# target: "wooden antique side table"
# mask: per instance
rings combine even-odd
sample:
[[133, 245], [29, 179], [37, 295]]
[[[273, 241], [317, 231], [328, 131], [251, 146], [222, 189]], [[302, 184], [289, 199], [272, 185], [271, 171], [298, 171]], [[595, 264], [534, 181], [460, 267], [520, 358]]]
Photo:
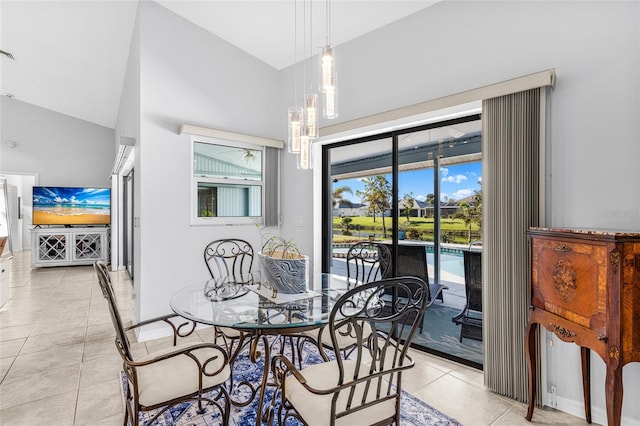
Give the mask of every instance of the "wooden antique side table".
[[535, 404], [536, 382], [536, 329], [541, 325], [566, 342], [573, 342], [580, 346], [585, 414], [587, 422], [591, 423], [590, 380], [590, 350], [595, 351], [606, 364], [605, 386], [607, 419], [609, 426], [620, 426], [623, 394], [622, 367], [629, 362], [640, 362], [640, 233], [539, 228], [531, 228], [528, 233], [530, 245], [531, 265], [531, 315], [526, 329], [525, 342], [527, 361], [529, 369], [529, 404], [526, 419], [531, 420]]

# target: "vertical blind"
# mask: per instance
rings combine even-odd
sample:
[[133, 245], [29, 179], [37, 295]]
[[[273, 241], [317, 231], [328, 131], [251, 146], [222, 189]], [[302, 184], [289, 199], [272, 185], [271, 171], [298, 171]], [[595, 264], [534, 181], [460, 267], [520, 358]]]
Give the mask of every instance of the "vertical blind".
[[529, 315], [528, 307], [530, 303], [528, 242], [526, 232], [530, 226], [538, 226], [540, 221], [540, 160], [541, 133], [540, 126], [544, 105], [541, 101], [541, 92], [547, 88], [536, 88], [483, 101], [483, 179], [483, 194], [484, 262], [483, 266], [484, 300], [484, 373], [485, 386], [496, 393], [521, 401], [528, 400], [528, 375], [524, 347], [524, 334]]

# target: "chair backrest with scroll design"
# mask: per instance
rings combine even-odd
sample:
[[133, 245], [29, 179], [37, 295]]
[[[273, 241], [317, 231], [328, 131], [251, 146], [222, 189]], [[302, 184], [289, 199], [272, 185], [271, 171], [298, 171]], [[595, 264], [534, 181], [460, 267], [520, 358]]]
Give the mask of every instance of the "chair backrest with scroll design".
[[347, 265], [347, 277], [351, 283], [353, 279], [357, 283], [366, 283], [385, 278], [391, 265], [391, 252], [388, 247], [383, 244], [372, 242], [360, 242], [352, 245], [348, 250], [346, 259]]
[[208, 269], [212, 278], [229, 277], [237, 279], [250, 273], [253, 265], [254, 255], [254, 250], [251, 244], [244, 240], [240, 239], [220, 239], [211, 242], [205, 247], [204, 254], [204, 259]]
[[[426, 282], [414, 277], [397, 277], [358, 285], [345, 293], [334, 305], [330, 314], [328, 326], [334, 352], [333, 360], [311, 366], [296, 372], [293, 364], [282, 356], [276, 356], [273, 363], [278, 381], [283, 384], [284, 400], [281, 405], [285, 407], [284, 418], [297, 414], [309, 425], [362, 424], [373, 424], [377, 425], [400, 424], [400, 402], [402, 373], [415, 365], [408, 352], [412, 340], [422, 320], [428, 297], [428, 288]], [[340, 342], [347, 334], [356, 340], [355, 348], [346, 359], [340, 356]], [[385, 294], [392, 287], [400, 296], [398, 303], [391, 303]], [[278, 366], [279, 361], [287, 367]]]

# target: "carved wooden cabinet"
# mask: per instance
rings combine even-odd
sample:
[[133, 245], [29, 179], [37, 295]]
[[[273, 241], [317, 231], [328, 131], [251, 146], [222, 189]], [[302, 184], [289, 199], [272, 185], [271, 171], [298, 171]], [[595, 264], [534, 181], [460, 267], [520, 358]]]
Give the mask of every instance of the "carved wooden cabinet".
[[535, 331], [540, 324], [566, 342], [575, 342], [581, 349], [582, 373], [586, 420], [591, 423], [589, 366], [590, 350], [595, 351], [606, 363], [606, 401], [607, 419], [610, 426], [620, 426], [623, 393], [622, 367], [629, 362], [640, 362], [640, 233], [629, 233], [564, 229], [531, 228], [529, 233], [531, 268], [531, 315], [527, 328], [525, 340], [529, 377], [529, 408], [526, 418], [530, 421], [533, 414], [536, 386], [536, 368]]

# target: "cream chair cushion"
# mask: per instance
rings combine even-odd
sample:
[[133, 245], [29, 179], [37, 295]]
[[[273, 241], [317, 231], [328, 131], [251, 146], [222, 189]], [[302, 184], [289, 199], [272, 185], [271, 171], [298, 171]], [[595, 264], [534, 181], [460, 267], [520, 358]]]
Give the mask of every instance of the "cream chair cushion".
[[[195, 361], [187, 355], [180, 355], [158, 362], [136, 368], [138, 376], [139, 392], [139, 403], [146, 407], [153, 406], [180, 397], [194, 393], [198, 391], [199, 375], [198, 367]], [[215, 356], [219, 357], [207, 365], [204, 371], [213, 373], [222, 367], [224, 360], [224, 355], [220, 350], [213, 348], [202, 348], [191, 351], [201, 363]], [[203, 384], [203, 390], [224, 382], [230, 377], [230, 369], [227, 363], [219, 374], [212, 376], [202, 376]], [[175, 346], [149, 356], [149, 359], [176, 350]]]
[[241, 334], [241, 331], [239, 330], [228, 327], [217, 327], [218, 331], [222, 332], [226, 337], [231, 338], [239, 338]]
[[[292, 404], [299, 415], [311, 426], [325, 426], [330, 424], [332, 394], [318, 395], [307, 391], [294, 376], [290, 375], [285, 380], [285, 396]], [[391, 417], [395, 415], [395, 399], [391, 399], [348, 415], [337, 420], [335, 425], [350, 426], [366, 426]], [[299, 371], [305, 378], [309, 386], [315, 389], [328, 389], [337, 385], [339, 370], [336, 360], [311, 366]], [[338, 398], [337, 407], [338, 413], [344, 409], [349, 396], [349, 390], [343, 390]], [[355, 360], [348, 360], [344, 362], [345, 376], [349, 378], [353, 377], [356, 364]], [[363, 382], [358, 386], [352, 403], [352, 407], [360, 402], [367, 382]], [[376, 400], [376, 386], [369, 386], [366, 402]], [[368, 363], [361, 363], [359, 378], [369, 375], [369, 367]]]

